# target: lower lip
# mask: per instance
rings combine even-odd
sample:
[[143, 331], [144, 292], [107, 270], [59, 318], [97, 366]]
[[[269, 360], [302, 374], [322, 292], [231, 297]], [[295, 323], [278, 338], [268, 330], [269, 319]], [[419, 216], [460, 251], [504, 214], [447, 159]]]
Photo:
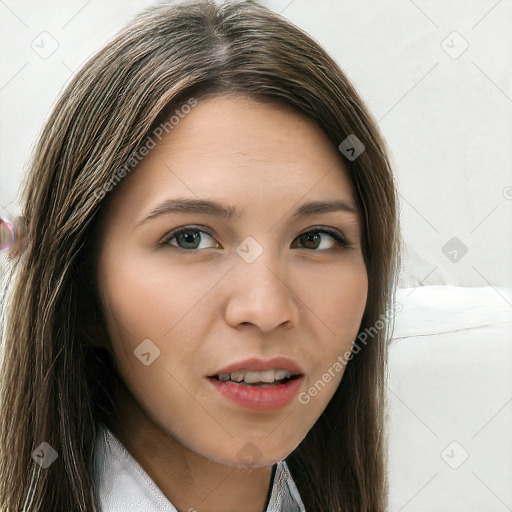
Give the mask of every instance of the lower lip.
[[250, 386], [229, 381], [223, 382], [211, 377], [208, 378], [221, 394], [236, 404], [240, 406], [258, 410], [275, 410], [284, 407], [289, 404], [297, 393], [302, 383], [303, 375], [288, 381], [286, 383], [273, 386], [265, 387]]

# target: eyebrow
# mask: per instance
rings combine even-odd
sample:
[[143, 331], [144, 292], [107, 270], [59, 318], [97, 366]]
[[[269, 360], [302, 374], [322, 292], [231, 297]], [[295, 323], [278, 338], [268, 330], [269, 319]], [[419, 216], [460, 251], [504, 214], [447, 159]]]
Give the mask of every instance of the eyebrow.
[[[160, 216], [176, 213], [194, 213], [212, 215], [227, 219], [231, 219], [240, 216], [235, 206], [227, 205], [211, 200], [187, 198], [178, 198], [174, 199], [169, 199], [152, 209], [146, 217], [137, 223], [137, 227], [149, 221]], [[339, 211], [346, 212], [356, 216], [360, 211], [359, 207], [353, 203], [348, 203], [340, 199], [325, 201], [314, 201], [302, 204], [291, 216], [295, 219], [310, 215]]]

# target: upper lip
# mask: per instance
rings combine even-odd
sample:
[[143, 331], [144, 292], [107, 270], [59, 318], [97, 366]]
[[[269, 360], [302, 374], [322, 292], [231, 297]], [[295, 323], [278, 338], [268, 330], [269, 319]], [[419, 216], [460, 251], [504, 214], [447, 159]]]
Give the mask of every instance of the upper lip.
[[270, 369], [285, 369], [294, 374], [303, 375], [304, 372], [300, 365], [293, 360], [285, 357], [275, 357], [268, 360], [253, 357], [248, 359], [243, 360], [232, 363], [217, 371], [213, 374], [208, 376], [211, 377], [216, 376], [222, 373], [231, 373], [239, 370], [262, 371]]

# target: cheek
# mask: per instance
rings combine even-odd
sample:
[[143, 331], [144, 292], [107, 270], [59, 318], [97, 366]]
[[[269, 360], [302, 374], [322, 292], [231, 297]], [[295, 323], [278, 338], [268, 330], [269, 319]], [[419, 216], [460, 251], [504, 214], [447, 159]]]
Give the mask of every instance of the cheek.
[[366, 271], [362, 272], [356, 272], [346, 275], [341, 283], [338, 283], [336, 289], [330, 289], [329, 302], [331, 304], [330, 313], [332, 321], [333, 330], [342, 333], [346, 333], [348, 337], [353, 340], [356, 336], [363, 316], [367, 301], [368, 291], [368, 284]]
[[323, 381], [312, 392], [312, 396], [317, 396], [316, 403], [325, 403], [331, 397], [342, 378], [347, 361], [346, 353], [351, 351], [355, 339], [358, 333], [366, 305], [368, 288], [367, 272], [364, 263], [356, 265], [341, 267], [327, 275], [317, 276], [315, 291], [308, 294], [309, 300], [308, 304], [313, 314], [311, 323], [315, 338], [315, 352], [311, 354], [310, 360], [315, 362], [311, 378], [307, 384], [309, 387], [319, 380]]
[[[207, 273], [201, 273], [202, 277], [198, 277], [198, 272], [191, 269], [185, 272], [179, 266], [169, 264], [168, 259], [159, 254], [150, 257], [131, 253], [123, 253], [122, 259], [105, 266], [101, 284], [103, 305], [110, 339], [114, 356], [120, 371], [130, 380], [138, 379], [142, 375], [154, 384], [160, 379], [166, 380], [170, 378], [168, 373], [181, 376], [187, 365], [195, 365], [201, 354], [199, 344], [202, 334], [201, 329], [206, 319], [204, 293], [214, 285], [213, 277]], [[144, 366], [140, 358], [145, 352], [150, 352], [146, 359], [154, 360], [149, 367]]]
[[358, 331], [366, 305], [368, 293], [368, 282], [366, 268], [362, 260], [357, 260], [351, 264], [328, 268], [325, 272], [315, 274], [314, 286], [304, 286], [304, 295], [309, 298], [306, 301], [312, 312], [322, 321], [325, 335], [335, 343], [334, 339], [338, 340], [338, 344], [344, 340], [354, 340]]
[[[192, 372], [205, 366], [198, 346], [201, 309], [194, 306], [201, 296], [191, 298], [190, 293], [159, 283], [149, 284], [143, 271], [130, 281], [124, 281], [125, 267], [119, 266], [110, 276], [105, 292], [105, 297], [108, 303], [107, 321], [114, 359], [121, 378], [142, 409], [159, 425], [173, 425], [174, 432], [186, 435], [187, 428], [177, 424], [173, 416], [184, 417], [191, 414], [190, 396], [199, 394], [197, 374]], [[197, 409], [194, 414], [196, 419], [202, 410]], [[200, 417], [204, 423], [208, 418]]]
[[115, 258], [107, 253], [102, 267], [100, 284], [103, 305], [112, 331], [117, 333], [123, 338], [141, 341], [152, 336], [163, 339], [174, 327], [200, 300], [208, 283], [201, 283], [201, 278], [195, 273], [172, 264], [162, 250], [149, 254], [147, 252], [134, 250], [130, 252], [120, 248], [109, 252], [123, 254], [122, 258]]

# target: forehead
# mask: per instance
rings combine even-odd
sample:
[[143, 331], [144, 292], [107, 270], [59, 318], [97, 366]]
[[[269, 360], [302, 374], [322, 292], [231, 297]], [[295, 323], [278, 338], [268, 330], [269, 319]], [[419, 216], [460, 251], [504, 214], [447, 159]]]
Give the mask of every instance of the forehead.
[[277, 103], [257, 102], [240, 96], [216, 96], [197, 100], [197, 104], [184, 115], [174, 117], [172, 127], [163, 132], [156, 144], [122, 183], [123, 195], [129, 195], [138, 205], [167, 199], [170, 193], [181, 196], [217, 198], [223, 202], [247, 204], [258, 201], [259, 206], [275, 208], [284, 203], [336, 197], [354, 203], [355, 199], [349, 174], [337, 149], [315, 122], [288, 106]]

